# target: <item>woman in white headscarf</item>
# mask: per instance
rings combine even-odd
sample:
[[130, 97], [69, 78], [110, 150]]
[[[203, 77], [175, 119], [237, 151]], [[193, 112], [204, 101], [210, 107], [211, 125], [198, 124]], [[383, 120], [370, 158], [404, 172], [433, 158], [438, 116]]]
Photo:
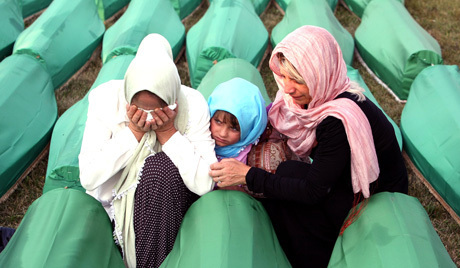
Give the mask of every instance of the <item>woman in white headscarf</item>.
[[87, 192], [102, 203], [115, 226], [114, 236], [121, 247], [125, 264], [129, 267], [158, 267], [172, 248], [178, 230], [183, 217], [188, 208], [198, 196], [208, 192], [215, 186], [208, 174], [210, 164], [217, 161], [214, 152], [214, 143], [209, 132], [209, 112], [204, 97], [194, 89], [181, 85], [177, 69], [173, 61], [170, 45], [165, 38], [157, 34], [151, 34], [144, 38], [140, 45], [136, 56], [128, 67], [124, 80], [113, 80], [96, 87], [89, 95], [88, 117], [79, 158], [81, 183]]

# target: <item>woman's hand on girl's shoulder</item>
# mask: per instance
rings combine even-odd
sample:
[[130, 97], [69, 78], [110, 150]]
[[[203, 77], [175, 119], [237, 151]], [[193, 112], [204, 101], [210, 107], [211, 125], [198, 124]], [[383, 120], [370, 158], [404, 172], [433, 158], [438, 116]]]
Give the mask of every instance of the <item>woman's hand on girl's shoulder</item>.
[[215, 163], [210, 166], [210, 170], [209, 174], [216, 183], [218, 187], [223, 187], [244, 184], [246, 184], [246, 175], [249, 171], [250, 167], [242, 163], [235, 159], [231, 158], [226, 158], [219, 162]]

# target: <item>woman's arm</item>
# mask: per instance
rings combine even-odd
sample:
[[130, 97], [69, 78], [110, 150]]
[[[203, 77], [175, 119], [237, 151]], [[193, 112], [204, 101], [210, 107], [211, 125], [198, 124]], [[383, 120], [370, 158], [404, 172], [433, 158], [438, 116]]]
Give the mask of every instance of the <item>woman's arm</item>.
[[[214, 150], [214, 141], [211, 137], [209, 126], [210, 117], [207, 104], [203, 96], [197, 91], [186, 87], [189, 109], [189, 121], [186, 132], [183, 136], [180, 132], [175, 132], [163, 146], [163, 150], [178, 168], [182, 178], [185, 184], [189, 190], [199, 195], [202, 195], [212, 190], [214, 184], [208, 173], [210, 164], [217, 162]], [[178, 107], [180, 110], [180, 103]]]
[[[125, 167], [134, 150], [139, 143], [133, 133], [126, 125], [117, 109], [118, 101], [117, 87], [123, 85], [115, 83], [118, 81], [110, 81], [93, 90], [89, 96], [88, 114], [79, 157], [80, 177], [81, 184], [86, 190], [91, 191], [97, 188], [103, 184], [118, 172]], [[126, 105], [121, 105], [122, 113], [126, 114]]]
[[345, 178], [350, 179], [350, 149], [345, 130], [341, 121], [332, 117], [328, 117], [317, 127], [317, 138], [318, 144], [316, 148], [313, 163], [307, 168], [294, 172], [290, 169], [289, 173], [301, 173], [302, 175], [287, 177], [283, 174], [272, 174], [261, 169], [251, 168], [246, 177], [246, 181], [250, 190], [259, 193], [263, 193], [266, 197], [278, 199], [295, 201], [310, 204], [316, 203], [324, 199], [339, 180]]

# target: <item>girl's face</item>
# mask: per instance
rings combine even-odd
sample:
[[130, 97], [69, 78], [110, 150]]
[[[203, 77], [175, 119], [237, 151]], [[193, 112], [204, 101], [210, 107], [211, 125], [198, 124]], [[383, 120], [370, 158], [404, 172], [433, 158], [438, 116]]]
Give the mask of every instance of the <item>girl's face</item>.
[[220, 113], [216, 112], [212, 118], [210, 124], [211, 136], [215, 141], [216, 145], [221, 147], [230, 145], [234, 144], [240, 140], [240, 130], [236, 127], [232, 126], [230, 120], [224, 120], [224, 113]]
[[295, 103], [301, 106], [309, 104], [311, 102], [312, 98], [309, 93], [309, 89], [307, 85], [298, 83], [296, 80], [289, 76], [288, 72], [283, 68], [280, 68], [281, 78], [283, 80], [284, 86], [284, 93], [290, 95]]

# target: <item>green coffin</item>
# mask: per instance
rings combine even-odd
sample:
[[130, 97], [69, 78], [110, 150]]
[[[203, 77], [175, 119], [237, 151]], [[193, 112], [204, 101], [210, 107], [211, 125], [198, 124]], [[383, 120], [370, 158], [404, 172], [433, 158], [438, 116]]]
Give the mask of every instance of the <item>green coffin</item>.
[[24, 29], [24, 25], [21, 8], [19, 0], [4, 0], [0, 2], [0, 25], [3, 25], [0, 28], [0, 62], [5, 57], [10, 55], [12, 51], [14, 42], [18, 36]]
[[417, 77], [412, 85], [410, 94], [401, 116], [401, 129], [404, 140], [404, 148], [414, 164], [427, 180], [456, 213], [460, 216], [460, 159], [459, 155], [460, 141], [460, 71], [458, 66], [437, 65], [424, 69]]
[[56, 189], [45, 194], [33, 202], [29, 208], [14, 235], [0, 255], [0, 267], [27, 267], [42, 268], [65, 267], [69, 268], [94, 267], [100, 268], [125, 267], [121, 255], [114, 242], [112, 234], [112, 227], [109, 217], [100, 203], [90, 196], [77, 190], [67, 189]]
[[94, 0], [75, 0], [71, 1], [63, 0], [54, 0], [44, 13], [29, 27], [20, 34], [14, 46], [13, 53], [18, 54], [26, 54], [31, 55], [43, 61], [52, 78], [53, 84], [56, 89], [66, 81], [88, 61], [96, 47], [98, 46], [102, 38], [105, 28], [97, 13], [96, 5]]
[[22, 14], [23, 18], [27, 18], [27, 17], [36, 13], [49, 6], [52, 1], [53, 0], [20, 0], [22, 7]]
[[268, 45], [268, 33], [263, 23], [256, 13], [250, 0], [236, 0], [232, 1], [224, 0], [213, 0], [203, 17], [188, 31], [186, 39], [186, 53], [192, 87], [197, 88], [205, 75], [214, 64], [226, 58], [241, 58], [246, 60], [257, 67], [261, 62]]
[[181, 20], [190, 15], [193, 11], [197, 9], [200, 4], [206, 0], [169, 0], [173, 6], [174, 9], [179, 16]]
[[214, 65], [207, 73], [198, 87], [197, 90], [201, 92], [206, 100], [208, 98], [216, 87], [216, 86], [233, 78], [238, 77], [242, 78], [256, 85], [259, 89], [264, 99], [266, 105], [268, 105], [272, 102], [268, 95], [267, 91], [265, 87], [264, 82], [260, 73], [255, 67], [244, 59], [233, 58], [229, 58], [221, 61]]
[[392, 125], [395, 131], [395, 135], [398, 141], [401, 150], [402, 150], [403, 144], [403, 140], [400, 129], [396, 123], [387, 115], [383, 109], [379, 104], [367, 86], [359, 73], [359, 71], [350, 66], [347, 66], [347, 75], [350, 79], [351, 80], [356, 82], [359, 83], [362, 88], [365, 89], [364, 95], [380, 108], [387, 118]]
[[166, 38], [170, 44], [172, 49], [174, 58], [177, 57], [184, 44], [185, 38], [185, 28], [169, 1], [136, 0], [130, 3], [127, 9], [117, 22], [106, 31], [104, 37], [101, 56], [104, 63], [108, 62], [111, 58], [118, 55], [131, 54], [135, 55], [140, 44], [144, 37], [152, 33], [156, 33], [160, 34]]
[[231, 190], [217, 190], [204, 195], [191, 206], [185, 215], [175, 242], [173, 249], [160, 267], [165, 268], [217, 268], [250, 267], [278, 268], [291, 267], [279, 243], [268, 216], [261, 203], [245, 193]]
[[98, 10], [99, 17], [104, 21], [108, 19], [124, 7], [131, 1], [129, 0], [95, 0]]
[[373, 0], [367, 7], [364, 13], [361, 23], [355, 33], [355, 41], [358, 50], [363, 59], [369, 67], [394, 93], [401, 100], [407, 100], [411, 84], [420, 71], [429, 66], [436, 64], [442, 64], [441, 51], [440, 47], [437, 41], [416, 22], [402, 4], [398, 1], [378, 0]]
[[[288, 6], [292, 0], [275, 0], [276, 3], [280, 6], [282, 10], [286, 11], [286, 10]], [[334, 11], [335, 10], [338, 3], [338, 0], [322, 0], [324, 1], [329, 5], [332, 11]]]
[[[361, 18], [367, 6], [372, 0], [344, 0], [344, 2], [349, 9], [355, 14], [359, 17]], [[389, 1], [397, 1], [403, 4], [404, 4], [404, 0], [386, 0]]]
[[[260, 15], [266, 10], [267, 6], [270, 1], [268, 0], [250, 0], [251, 4], [252, 3], [257, 14]], [[212, 2], [214, 0], [209, 0], [209, 2]]]
[[[83, 191], [85, 191], [80, 182], [78, 156], [81, 149], [82, 140], [87, 118], [88, 102], [88, 92], [85, 97], [69, 108], [58, 120], [53, 130], [50, 146], [49, 156], [45, 183], [43, 193], [58, 188], [74, 188]], [[113, 79], [123, 79], [127, 68], [134, 57], [133, 55], [123, 55], [113, 59], [102, 67], [91, 89], [103, 83]]]
[[383, 192], [372, 196], [362, 213], [354, 223], [349, 226], [337, 240], [328, 266], [330, 268], [364, 268], [373, 267], [392, 268], [447, 267], [456, 267], [435, 230], [424, 208], [416, 198], [400, 193]]
[[354, 50], [354, 40], [352, 36], [340, 23], [337, 19], [326, 1], [310, 0], [291, 0], [283, 18], [273, 29], [271, 35], [271, 43], [274, 48], [283, 38], [296, 29], [304, 25], [311, 25], [324, 28], [332, 34], [341, 48], [345, 62], [349, 65], [352, 65]]
[[27, 55], [11, 55], [3, 60], [0, 64], [0, 112], [0, 156], [0, 197], [4, 195], [16, 182], [24, 172], [43, 150], [50, 140], [52, 130], [57, 118], [57, 107], [52, 81], [44, 66], [39, 61]]

